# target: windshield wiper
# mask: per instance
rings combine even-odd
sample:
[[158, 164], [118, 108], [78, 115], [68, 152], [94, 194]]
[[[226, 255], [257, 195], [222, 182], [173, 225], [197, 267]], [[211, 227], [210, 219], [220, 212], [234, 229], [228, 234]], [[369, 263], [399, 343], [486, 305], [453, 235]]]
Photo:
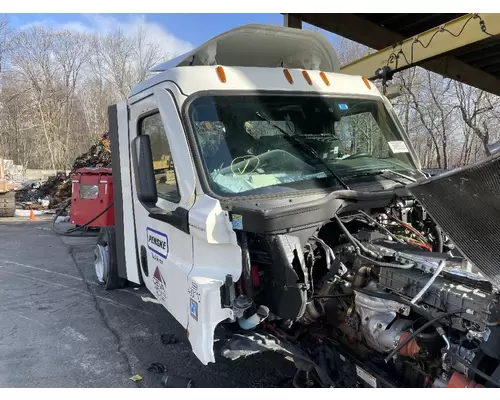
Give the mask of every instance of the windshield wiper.
[[257, 117], [268, 123], [277, 129], [285, 135], [285, 136], [291, 140], [300, 148], [307, 151], [315, 157], [319, 161], [324, 165], [331, 174], [345, 189], [350, 190], [350, 188], [343, 180], [320, 156], [313, 148], [306, 144], [302, 142], [293, 135], [288, 132], [275, 123], [267, 117], [263, 115], [258, 112], [256, 112]]
[[386, 172], [392, 173], [399, 176], [404, 178], [413, 182], [415, 182], [418, 180], [409, 176], [398, 172], [393, 170], [387, 169], [382, 169], [384, 170], [379, 170], [383, 173], [388, 173]]
[[[381, 170], [364, 172], [356, 173], [358, 174], [349, 175], [349, 178], [359, 177], [366, 176], [382, 175], [386, 173], [391, 173], [397, 175], [413, 182], [417, 182], [417, 179], [413, 178], [401, 173], [388, 169], [383, 169]], [[393, 180], [397, 182], [395, 179], [391, 179]]]

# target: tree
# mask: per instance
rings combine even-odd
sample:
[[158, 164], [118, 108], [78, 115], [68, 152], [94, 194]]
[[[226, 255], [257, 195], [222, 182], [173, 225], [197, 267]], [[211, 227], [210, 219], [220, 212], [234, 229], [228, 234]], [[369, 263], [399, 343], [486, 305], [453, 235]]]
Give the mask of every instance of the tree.
[[476, 88], [464, 85], [457, 82], [454, 84], [456, 96], [458, 102], [457, 107], [466, 126], [464, 131], [466, 132], [464, 145], [466, 146], [463, 150], [465, 162], [469, 159], [471, 149], [467, 147], [472, 145], [473, 141], [470, 135], [471, 132], [479, 139], [482, 145], [485, 156], [491, 155], [488, 146], [492, 141], [498, 139], [498, 131], [500, 121], [499, 117], [500, 107], [500, 102], [498, 97], [487, 93]]
[[107, 106], [124, 98], [135, 84], [147, 78], [150, 68], [168, 57], [157, 43], [152, 40], [145, 27], [140, 25], [136, 32], [124, 34], [120, 29], [109, 34], [91, 35], [65, 30], [56, 30], [40, 26], [14, 31], [8, 29], [7, 19], [0, 19], [0, 56], [7, 68], [1, 71], [2, 83], [0, 90], [0, 151], [4, 157], [11, 158], [27, 167], [62, 169], [70, 167], [77, 156], [86, 151], [107, 129]]

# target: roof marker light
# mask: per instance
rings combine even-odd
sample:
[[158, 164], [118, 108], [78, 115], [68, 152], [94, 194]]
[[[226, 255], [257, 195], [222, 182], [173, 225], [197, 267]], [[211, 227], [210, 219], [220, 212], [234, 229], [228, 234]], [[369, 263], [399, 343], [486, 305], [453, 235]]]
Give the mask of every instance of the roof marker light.
[[312, 85], [313, 84], [311, 79], [307, 71], [302, 71], [302, 73], [305, 79], [308, 83], [310, 85]]
[[290, 84], [293, 84], [293, 79], [289, 71], [290, 70], [284, 69], [283, 71], [286, 78]]
[[217, 74], [219, 78], [222, 83], [226, 83], [226, 77], [224, 69], [220, 66], [219, 65], [216, 69]]
[[362, 77], [363, 82], [364, 82], [367, 87], [367, 88], [371, 90], [371, 86], [369, 81], [366, 77]]
[[326, 85], [326, 86], [330, 86], [330, 83], [325, 73], [324, 72], [320, 72], [320, 76]]

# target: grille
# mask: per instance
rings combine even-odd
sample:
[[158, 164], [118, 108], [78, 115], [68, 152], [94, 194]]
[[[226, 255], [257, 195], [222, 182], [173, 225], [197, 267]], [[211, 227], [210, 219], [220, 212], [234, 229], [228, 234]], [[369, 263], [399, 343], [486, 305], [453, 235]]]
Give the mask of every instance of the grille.
[[412, 193], [421, 203], [464, 254], [484, 275], [491, 279], [496, 286], [500, 287], [500, 152], [480, 162], [435, 177], [409, 188]]

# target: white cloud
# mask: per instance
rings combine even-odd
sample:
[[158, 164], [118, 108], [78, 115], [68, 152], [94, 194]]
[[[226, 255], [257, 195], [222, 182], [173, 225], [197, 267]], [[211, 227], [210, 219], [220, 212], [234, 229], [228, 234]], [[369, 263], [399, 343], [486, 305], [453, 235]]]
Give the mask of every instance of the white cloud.
[[94, 33], [103, 34], [110, 33], [119, 29], [126, 35], [133, 35], [140, 28], [145, 29], [150, 42], [158, 44], [165, 53], [174, 56], [190, 51], [194, 46], [190, 43], [179, 38], [169, 32], [160, 24], [148, 21], [145, 15], [137, 15], [120, 19], [111, 16], [99, 14], [83, 14], [84, 21], [70, 21], [63, 23], [59, 23], [49, 20], [36, 21], [22, 27], [27, 28], [31, 26], [39, 25], [55, 29], [68, 30], [83, 33]]

